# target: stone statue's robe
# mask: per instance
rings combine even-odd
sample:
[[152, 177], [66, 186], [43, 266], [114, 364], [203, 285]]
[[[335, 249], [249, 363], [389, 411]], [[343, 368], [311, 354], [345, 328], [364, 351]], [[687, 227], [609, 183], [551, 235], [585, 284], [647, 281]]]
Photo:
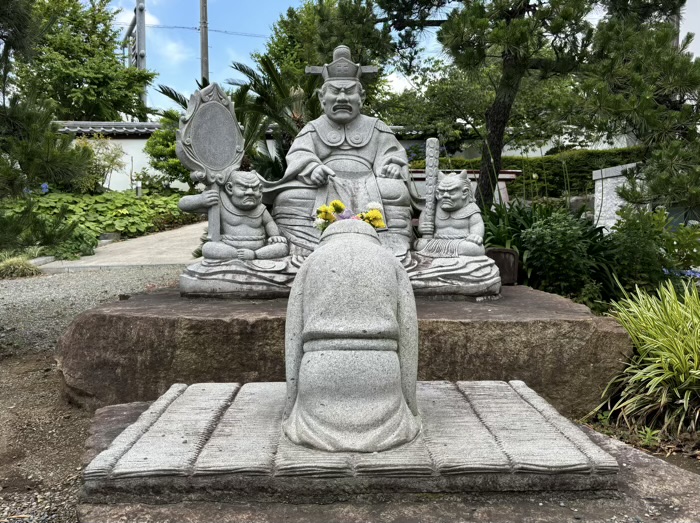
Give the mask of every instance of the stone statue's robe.
[[[407, 161], [406, 153], [388, 126], [376, 118], [360, 115], [353, 121], [345, 125], [334, 123], [324, 115], [304, 126], [293, 143], [287, 156], [287, 169], [283, 178], [279, 181], [265, 184], [266, 195], [289, 191], [287, 198], [274, 200], [273, 218], [283, 232], [291, 241], [311, 251], [317, 245], [319, 234], [314, 229], [315, 209], [338, 198], [355, 213], [364, 212], [371, 201], [382, 206], [384, 199], [376, 179], [381, 176], [382, 167], [393, 157]], [[311, 172], [321, 164], [328, 165], [337, 175], [328, 178], [328, 184], [317, 187], [310, 180]], [[312, 199], [301, 201], [292, 197], [294, 189], [310, 189], [316, 192]], [[383, 216], [387, 217], [384, 207], [380, 207]], [[406, 179], [397, 182], [405, 184]]]
[[370, 452], [385, 450], [413, 440], [420, 430], [415, 394], [417, 372], [418, 338], [416, 309], [411, 285], [405, 270], [391, 253], [380, 245], [376, 234], [369, 225], [353, 220], [346, 220], [332, 225], [329, 229], [365, 227], [372, 236], [346, 233], [323, 239], [318, 249], [308, 257], [294, 281], [288, 305], [285, 346], [288, 397], [283, 426], [286, 435], [294, 443], [323, 450]]

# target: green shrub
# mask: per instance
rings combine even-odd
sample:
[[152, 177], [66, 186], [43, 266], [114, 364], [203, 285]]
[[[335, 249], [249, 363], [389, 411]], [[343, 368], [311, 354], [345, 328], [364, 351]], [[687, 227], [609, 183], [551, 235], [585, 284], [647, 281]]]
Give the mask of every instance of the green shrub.
[[612, 304], [612, 314], [628, 332], [634, 344], [635, 353], [623, 372], [611, 381], [604, 394], [607, 401], [607, 408], [618, 421], [623, 421], [630, 427], [647, 427], [669, 432], [697, 431], [700, 414], [700, 314], [700, 299], [697, 286], [691, 283], [684, 283], [680, 297], [671, 282], [664, 282], [654, 295], [641, 289], [619, 301]]
[[599, 308], [598, 302], [605, 297], [613, 285], [610, 253], [615, 249], [614, 245], [604, 233], [602, 227], [595, 227], [591, 222], [574, 216], [566, 210], [559, 210], [537, 221], [528, 229], [521, 233], [523, 245], [528, 255], [525, 262], [529, 277], [529, 283], [535, 288], [571, 297], [577, 301], [585, 303], [592, 308]]
[[60, 259], [72, 259], [84, 255], [93, 254], [98, 242], [96, 234], [86, 229], [70, 218], [67, 205], [62, 205], [54, 215], [43, 214], [38, 210], [34, 199], [23, 199], [20, 204], [19, 212], [15, 213], [0, 209], [0, 248], [12, 252], [26, 252], [40, 247], [45, 255], [53, 255]]
[[[519, 157], [503, 157], [502, 162], [502, 170], [522, 170], [522, 175], [508, 185], [508, 192], [511, 197], [531, 198], [539, 196], [559, 197], [565, 195], [583, 195], [592, 193], [594, 188], [592, 172], [599, 169], [641, 161], [644, 157], [644, 150], [640, 147], [600, 150], [571, 150], [552, 155], [533, 158]], [[470, 159], [457, 158], [440, 158], [440, 169], [480, 169], [481, 158]], [[425, 169], [425, 160], [411, 162], [411, 169]]]
[[[51, 193], [39, 198], [34, 199], [34, 208], [40, 215], [49, 217], [57, 215], [64, 205], [72, 221], [98, 236], [107, 232], [118, 232], [124, 237], [134, 237], [198, 221], [199, 217], [193, 214], [181, 212], [178, 207], [179, 195], [154, 195], [146, 193], [140, 198], [131, 192], [110, 192], [98, 195], [80, 195], [61, 193]], [[26, 200], [19, 199], [0, 201], [0, 210], [4, 207], [6, 214], [10, 216], [20, 214], [26, 205]]]
[[0, 262], [0, 279], [8, 279], [35, 276], [41, 274], [40, 269], [29, 262], [26, 257], [17, 256], [17, 257], [8, 258]]
[[627, 206], [617, 212], [621, 219], [613, 226], [611, 237], [617, 247], [613, 260], [614, 270], [623, 288], [629, 291], [637, 286], [650, 291], [656, 289], [660, 283], [668, 278], [670, 272], [688, 269], [693, 266], [700, 265], [700, 228], [692, 226], [679, 226], [674, 229], [671, 219], [662, 208], [651, 212], [631, 206]]

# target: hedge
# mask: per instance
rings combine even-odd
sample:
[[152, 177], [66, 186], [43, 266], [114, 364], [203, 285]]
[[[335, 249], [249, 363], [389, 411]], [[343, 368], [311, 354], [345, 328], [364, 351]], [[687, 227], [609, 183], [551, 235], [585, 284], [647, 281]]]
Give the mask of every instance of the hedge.
[[[638, 162], [644, 160], [644, 149], [640, 147], [601, 150], [569, 150], [554, 155], [531, 158], [523, 157], [502, 157], [502, 170], [522, 170], [522, 175], [508, 185], [508, 191], [511, 196], [525, 195], [528, 199], [535, 195], [558, 197], [567, 194], [572, 195], [583, 195], [592, 193], [594, 188], [592, 177], [592, 171], [604, 168]], [[481, 158], [468, 159], [459, 158], [440, 158], [440, 169], [480, 169]], [[425, 169], [425, 160], [411, 162], [411, 169]]]

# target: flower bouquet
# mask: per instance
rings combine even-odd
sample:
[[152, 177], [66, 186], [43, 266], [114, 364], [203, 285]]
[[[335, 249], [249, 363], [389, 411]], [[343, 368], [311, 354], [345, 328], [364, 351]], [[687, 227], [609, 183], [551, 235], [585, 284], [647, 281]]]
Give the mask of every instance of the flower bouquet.
[[381, 205], [374, 202], [370, 202], [366, 211], [355, 214], [349, 209], [339, 200], [335, 200], [327, 205], [323, 205], [316, 210], [316, 219], [314, 224], [319, 230], [324, 231], [328, 226], [337, 221], [347, 219], [364, 221], [376, 229], [381, 229], [386, 228], [381, 211]]

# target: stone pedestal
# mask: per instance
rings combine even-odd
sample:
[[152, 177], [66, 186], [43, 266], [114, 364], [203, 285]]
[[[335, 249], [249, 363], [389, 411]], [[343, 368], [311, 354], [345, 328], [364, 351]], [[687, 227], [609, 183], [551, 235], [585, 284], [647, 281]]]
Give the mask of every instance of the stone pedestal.
[[285, 383], [222, 384], [174, 385], [84, 469], [84, 500], [91, 503], [206, 501], [236, 502], [255, 501], [332, 502], [366, 494], [467, 492], [472, 491], [604, 490], [616, 488], [618, 465], [615, 459], [591, 442], [588, 437], [522, 382], [419, 382], [417, 394], [423, 425], [421, 433], [412, 442], [387, 451], [371, 453], [325, 452], [294, 445], [282, 433], [281, 424], [286, 392]]
[[[284, 330], [287, 300], [222, 300], [181, 298], [176, 290], [152, 294], [136, 295], [127, 300], [105, 304], [79, 315], [59, 341], [57, 358], [70, 400], [92, 409], [111, 404], [154, 400], [174, 383], [284, 381]], [[599, 404], [601, 394], [612, 377], [621, 371], [632, 350], [628, 335], [614, 319], [594, 316], [588, 308], [556, 295], [517, 286], [503, 288], [501, 300], [484, 302], [416, 300], [419, 326], [419, 380], [523, 380], [568, 417], [581, 417]]]

